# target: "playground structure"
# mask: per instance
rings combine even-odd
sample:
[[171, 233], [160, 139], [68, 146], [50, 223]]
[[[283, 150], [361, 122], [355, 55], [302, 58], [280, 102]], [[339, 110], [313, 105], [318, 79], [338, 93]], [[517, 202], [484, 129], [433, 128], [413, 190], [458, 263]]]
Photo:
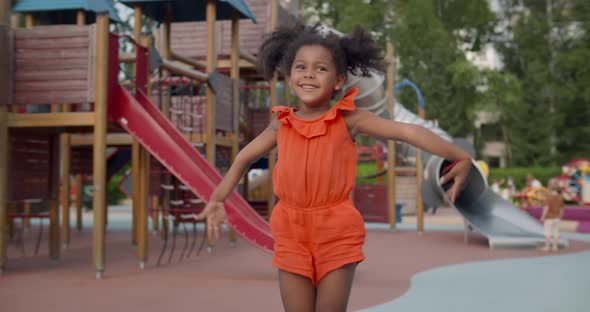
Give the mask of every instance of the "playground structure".
[[[139, 266], [144, 268], [148, 255], [147, 246], [148, 220], [150, 215], [156, 231], [161, 226], [165, 242], [158, 258], [159, 264], [167, 247], [169, 227], [172, 221], [173, 247], [179, 225], [191, 224], [196, 233], [196, 224], [192, 216], [201, 210], [221, 176], [215, 168], [226, 168], [239, 149], [240, 88], [245, 93], [261, 87], [268, 89], [269, 107], [276, 105], [279, 99], [278, 77], [263, 86], [254, 69], [255, 51], [261, 41], [260, 34], [272, 30], [281, 22], [292, 23], [291, 12], [275, 1], [248, 1], [256, 15], [258, 24], [251, 24], [252, 14], [242, 1], [206, 1], [206, 16], [201, 16], [179, 1], [172, 4], [165, 1], [130, 1], [120, 1], [133, 8], [135, 16], [134, 36], [108, 33], [110, 4], [90, 10], [96, 24], [86, 25], [89, 19], [84, 8], [75, 8], [78, 25], [54, 25], [33, 27], [35, 15], [24, 5], [19, 9], [25, 16], [27, 28], [20, 29], [3, 26], [0, 33], [4, 55], [13, 71], [3, 72], [10, 86], [0, 97], [0, 117], [5, 128], [0, 130], [0, 150], [11, 151], [0, 161], [0, 202], [7, 202], [0, 217], [0, 229], [18, 219], [24, 223], [31, 218], [49, 219], [50, 259], [59, 260], [60, 245], [67, 246], [70, 239], [69, 190], [70, 176], [75, 176], [77, 219], [81, 216], [81, 191], [83, 177], [93, 184], [93, 260], [98, 278], [105, 270], [104, 255], [105, 225], [107, 221], [106, 179], [131, 160], [133, 211], [132, 242], [136, 244]], [[386, 78], [377, 74], [369, 78], [348, 77], [346, 88], [358, 87], [357, 107], [399, 121], [417, 123], [429, 128], [448, 140], [452, 139], [433, 124], [424, 120], [423, 101], [416, 116], [394, 101], [393, 68], [389, 68]], [[263, 210], [269, 215], [275, 199], [270, 188], [266, 202], [252, 206], [235, 191], [226, 202], [229, 223], [235, 231], [247, 240], [268, 251], [272, 251], [272, 237]], [[387, 184], [380, 186], [382, 197], [388, 208], [380, 218], [394, 228], [397, 214], [395, 188], [396, 172], [394, 142], [388, 142], [387, 151]], [[269, 121], [269, 108], [247, 112], [252, 128], [247, 131], [252, 137]], [[143, 15], [162, 23], [155, 39], [141, 34]], [[421, 184], [422, 152], [406, 148], [406, 155], [415, 154], [416, 187]], [[423, 232], [422, 196], [418, 190], [415, 194], [418, 232]], [[5, 239], [0, 244], [0, 267], [4, 267], [6, 244]], [[134, 54], [122, 53], [121, 45], [133, 46]], [[405, 80], [394, 87], [411, 86], [421, 96], [416, 86]], [[268, 169], [272, 170], [276, 155], [272, 152], [268, 158]], [[393, 47], [389, 44], [387, 59], [393, 60]], [[282, 101], [288, 103], [288, 90], [284, 87]], [[214, 22], [220, 18], [231, 19], [231, 24]], [[107, 146], [118, 147], [114, 152], [107, 152]], [[29, 164], [19, 165], [24, 158]], [[23, 182], [7, 184], [7, 180]], [[187, 250], [186, 242], [181, 259]]]
[[[179, 1], [174, 4], [163, 2], [122, 1], [135, 9], [135, 35], [131, 37], [109, 33], [109, 2], [91, 7], [79, 6], [73, 8], [79, 25], [54, 25], [33, 27], [35, 16], [52, 16], [44, 11], [56, 11], [64, 8], [36, 8], [29, 6], [36, 1], [20, 1], [13, 10], [25, 14], [27, 29], [12, 29], [4, 19], [1, 32], [3, 58], [13, 70], [1, 73], [11, 87], [2, 92], [2, 147], [2, 161], [0, 202], [10, 204], [1, 206], [0, 231], [17, 218], [50, 218], [50, 258], [58, 262], [61, 240], [66, 248], [69, 237], [69, 191], [62, 192], [61, 201], [58, 200], [60, 175], [62, 179], [62, 189], [69, 190], [69, 176], [74, 173], [78, 182], [84, 168], [93, 179], [93, 257], [97, 278], [104, 273], [104, 242], [106, 215], [106, 146], [131, 146], [133, 181], [133, 237], [136, 242], [140, 267], [144, 267], [147, 256], [147, 233], [150, 181], [150, 153], [175, 176], [175, 180], [164, 170], [156, 171], [159, 180], [164, 180], [155, 188], [164, 193], [161, 211], [164, 228], [171, 216], [176, 223], [188, 221], [186, 217], [198, 212], [221, 177], [214, 168], [217, 146], [226, 147], [233, 156], [237, 151], [238, 84], [241, 72], [253, 69], [253, 59], [244, 53], [240, 56], [238, 29], [238, 18], [255, 18], [242, 1], [206, 1], [206, 10], [195, 11], [195, 4]], [[150, 59], [149, 39], [141, 35], [143, 13], [163, 23], [163, 31], [158, 39], [161, 46], [158, 85], [171, 85], [172, 75], [185, 77], [179, 81], [199, 85], [198, 90], [204, 90], [205, 110], [189, 112], [201, 125], [176, 123], [183, 118], [173, 117], [175, 108], [173, 94], [151, 90]], [[206, 52], [205, 62], [186, 59], [170, 50], [170, 30], [172, 21], [205, 20]], [[268, 250], [273, 247], [268, 225], [235, 193], [228, 200], [228, 217], [232, 228], [249, 240]], [[231, 45], [229, 59], [217, 59], [215, 19], [232, 19], [230, 30], [225, 38]], [[275, 27], [279, 20], [277, 2], [269, 1], [263, 9], [271, 15], [264, 27]], [[129, 63], [134, 64], [134, 78], [119, 82], [121, 67]], [[31, 198], [49, 207], [41, 212], [25, 209]], [[135, 55], [120, 54], [119, 45], [123, 40], [135, 47]], [[6, 241], [2, 240], [0, 248], [1, 268], [5, 263]], [[188, 190], [199, 196], [180, 199], [172, 197]], [[96, 24], [85, 26], [87, 10], [95, 17]], [[22, 159], [37, 163], [37, 167], [15, 165]], [[150, 100], [150, 92], [160, 97], [159, 107]], [[21, 151], [40, 156], [35, 159], [18, 155]], [[6, 183], [15, 177], [22, 177], [23, 183]], [[61, 234], [58, 218], [60, 201], [62, 209]], [[207, 161], [201, 155], [197, 148], [204, 148]], [[86, 160], [90, 149], [93, 156], [92, 163]], [[152, 212], [157, 211], [157, 201], [152, 201]], [[28, 143], [26, 151], [17, 145]], [[216, 108], [224, 113], [216, 116]], [[176, 203], [179, 207], [165, 207]], [[196, 134], [195, 128], [204, 129]], [[123, 129], [132, 135], [125, 135]]]
[[581, 205], [586, 205], [590, 206], [590, 159], [584, 158], [579, 159], [573, 159], [569, 162], [563, 165], [562, 166], [562, 174], [554, 178], [558, 179], [561, 190], [565, 201], [575, 203]]

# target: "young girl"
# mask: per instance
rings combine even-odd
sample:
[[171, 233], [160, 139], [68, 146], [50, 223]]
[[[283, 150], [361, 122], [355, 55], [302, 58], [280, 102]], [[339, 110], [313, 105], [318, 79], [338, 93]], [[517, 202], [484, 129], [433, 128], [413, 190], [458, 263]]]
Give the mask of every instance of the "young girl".
[[258, 56], [261, 69], [266, 78], [271, 78], [278, 69], [286, 76], [290, 87], [297, 99], [298, 108], [276, 107], [271, 111], [277, 116], [264, 131], [238, 154], [227, 174], [215, 190], [203, 212], [196, 217], [200, 220], [207, 219], [208, 234], [215, 239], [219, 237], [219, 230], [226, 217], [223, 202], [232, 191], [250, 164], [278, 145], [278, 160], [273, 171], [273, 187], [279, 200], [269, 221], [275, 242], [272, 265], [277, 268], [281, 296], [285, 311], [346, 311], [355, 269], [358, 263], [364, 260], [362, 249], [365, 237], [364, 222], [349, 197], [355, 181], [357, 155], [354, 139], [357, 134], [363, 133], [383, 139], [405, 141], [429, 152], [458, 162], [442, 179], [441, 183], [454, 179], [455, 183], [449, 191], [450, 199], [454, 199], [470, 168], [469, 155], [422, 127], [383, 119], [369, 112], [355, 109], [353, 101], [358, 92], [354, 87], [331, 107], [331, 100], [342, 90], [347, 72], [368, 77], [370, 70], [383, 71], [385, 67], [381, 51], [368, 33], [358, 26], [350, 36], [340, 37], [330, 34], [322, 34], [319, 27], [298, 25], [292, 28], [285, 28], [275, 31], [261, 46]]

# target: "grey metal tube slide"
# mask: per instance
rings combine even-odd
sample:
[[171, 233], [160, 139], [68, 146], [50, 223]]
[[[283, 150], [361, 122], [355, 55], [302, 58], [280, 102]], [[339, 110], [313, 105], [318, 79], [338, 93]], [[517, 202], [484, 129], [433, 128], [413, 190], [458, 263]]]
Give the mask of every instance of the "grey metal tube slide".
[[[439, 205], [444, 201], [457, 210], [463, 217], [467, 224], [487, 238], [490, 248], [501, 247], [529, 247], [544, 244], [544, 233], [543, 226], [535, 219], [495, 193], [488, 186], [485, 178], [477, 165], [472, 161], [471, 169], [463, 188], [453, 204], [445, 193], [453, 182], [443, 186], [439, 183], [442, 170], [451, 163], [437, 156], [432, 156], [428, 162], [425, 169], [424, 179], [421, 189], [425, 203], [432, 205]], [[560, 239], [560, 246], [567, 246], [568, 242], [564, 239]]]

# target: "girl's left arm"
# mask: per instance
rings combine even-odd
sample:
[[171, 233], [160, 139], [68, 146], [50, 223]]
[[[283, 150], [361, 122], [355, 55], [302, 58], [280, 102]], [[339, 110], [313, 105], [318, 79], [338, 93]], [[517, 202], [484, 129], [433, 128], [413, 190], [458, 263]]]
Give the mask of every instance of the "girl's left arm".
[[358, 133], [363, 133], [383, 139], [404, 141], [421, 149], [440, 156], [445, 159], [453, 161], [470, 159], [470, 157], [466, 152], [452, 144], [444, 140], [429, 130], [421, 126], [412, 124], [383, 119], [369, 112], [357, 110], [347, 114], [346, 118], [349, 129], [351, 129], [351, 135], [355, 135]]
[[407, 123], [398, 122], [381, 118], [369, 112], [360, 110], [344, 113], [345, 119], [352, 137], [359, 133], [363, 133], [383, 139], [404, 141], [421, 149], [440, 156], [447, 160], [456, 161], [455, 166], [441, 177], [440, 183], [444, 184], [452, 180], [456, 183], [446, 192], [453, 203], [468, 174], [471, 167], [471, 158], [466, 152], [454, 145], [444, 140], [429, 130], [421, 126]]

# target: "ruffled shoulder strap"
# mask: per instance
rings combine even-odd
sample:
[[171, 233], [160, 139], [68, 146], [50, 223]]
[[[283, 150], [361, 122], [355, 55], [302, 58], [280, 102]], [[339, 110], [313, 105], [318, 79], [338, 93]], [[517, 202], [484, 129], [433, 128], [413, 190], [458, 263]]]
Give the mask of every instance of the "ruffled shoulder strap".
[[354, 98], [358, 95], [359, 91], [355, 86], [347, 91], [343, 97], [336, 105], [337, 106], [339, 110], [344, 110], [353, 111], [356, 109], [354, 103]]
[[335, 104], [325, 116], [324, 121], [330, 121], [335, 119], [338, 115], [338, 111], [353, 111], [356, 109], [354, 103], [354, 99], [358, 93], [358, 90], [355, 86], [346, 92], [342, 99]]
[[278, 113], [277, 120], [283, 122], [283, 123], [287, 123], [288, 121], [287, 117], [291, 114], [293, 113], [293, 108], [285, 106], [276, 106], [271, 109], [272, 114], [273, 113]]

